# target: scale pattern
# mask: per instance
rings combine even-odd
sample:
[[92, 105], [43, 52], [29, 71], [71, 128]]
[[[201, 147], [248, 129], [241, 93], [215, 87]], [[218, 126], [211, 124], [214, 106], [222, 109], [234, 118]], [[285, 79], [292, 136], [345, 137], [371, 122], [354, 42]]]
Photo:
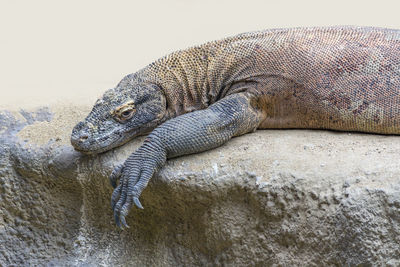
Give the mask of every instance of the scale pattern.
[[150, 179], [165, 163], [168, 158], [208, 150], [223, 144], [233, 137], [259, 129], [274, 128], [308, 128], [366, 132], [384, 134], [400, 134], [400, 31], [378, 28], [348, 27], [278, 29], [244, 34], [208, 43], [173, 53], [164, 57], [135, 73], [127, 76], [114, 88], [109, 90], [97, 101], [88, 117], [74, 128], [71, 141], [75, 149], [88, 153], [99, 153], [123, 144], [138, 135], [150, 133], [144, 144], [127, 159], [125, 163], [115, 169], [110, 178], [115, 189], [111, 200], [117, 225], [127, 226], [125, 217], [133, 204], [142, 209], [139, 197]]
[[142, 73], [147, 76], [150, 72], [160, 85], [166, 89], [169, 102], [176, 106], [173, 115], [178, 115], [207, 107], [227, 95], [245, 90], [250, 91], [259, 98], [259, 103], [267, 119], [260, 124], [260, 128], [319, 128], [350, 131], [357, 131], [390, 134], [400, 134], [400, 31], [377, 28], [345, 27], [333, 27], [331, 28], [301, 28], [272, 30], [243, 34], [174, 53], [156, 62]]

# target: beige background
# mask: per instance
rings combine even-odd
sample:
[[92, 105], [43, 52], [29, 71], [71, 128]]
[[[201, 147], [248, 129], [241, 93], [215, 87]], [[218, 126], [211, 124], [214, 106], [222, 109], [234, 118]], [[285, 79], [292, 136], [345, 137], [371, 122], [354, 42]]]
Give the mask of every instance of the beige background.
[[131, 73], [172, 51], [242, 32], [281, 27], [339, 25], [364, 25], [400, 28], [399, 8], [394, 1], [329, 1], [226, 1], [209, 0], [195, 1], [185, 0], [155, 1], [45, 1], [41, 0], [29, 1], [12, 1], [0, 0], [0, 107], [14, 108], [52, 104], [59, 102], [93, 103], [98, 96], [107, 89], [115, 86], [124, 75]]

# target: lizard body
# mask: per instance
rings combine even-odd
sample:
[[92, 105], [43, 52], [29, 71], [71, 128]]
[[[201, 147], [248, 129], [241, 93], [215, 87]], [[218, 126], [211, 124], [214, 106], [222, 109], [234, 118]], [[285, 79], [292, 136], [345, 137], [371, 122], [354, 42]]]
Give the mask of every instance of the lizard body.
[[400, 134], [400, 31], [380, 28], [354, 27], [332, 27], [328, 28], [300, 28], [271, 30], [242, 34], [175, 52], [126, 77], [114, 88], [107, 91], [96, 103], [86, 119], [75, 126], [70, 140], [76, 149], [85, 153], [99, 153], [123, 144], [136, 136], [150, 133], [143, 145], [112, 173], [111, 182], [115, 188], [111, 202], [117, 224], [126, 226], [125, 217], [133, 204], [141, 208], [139, 197], [149, 180], [164, 164], [167, 158], [208, 150], [223, 144], [233, 137], [259, 129], [276, 128], [304, 128], [367, 132], [383, 134]]

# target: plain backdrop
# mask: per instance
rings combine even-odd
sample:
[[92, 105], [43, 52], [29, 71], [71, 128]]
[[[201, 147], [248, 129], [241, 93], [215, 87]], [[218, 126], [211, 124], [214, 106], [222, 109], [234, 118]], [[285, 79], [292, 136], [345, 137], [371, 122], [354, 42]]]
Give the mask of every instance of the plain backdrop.
[[124, 75], [134, 72], [170, 52], [215, 39], [221, 38], [243, 32], [272, 28], [310, 26], [349, 25], [376, 26], [400, 29], [400, 5], [393, 1], [353, 1], [349, 0], [315, 1], [258, 1], [254, 0], [236, 1], [203, 0], [199, 1], [190, 0], [92, 1], [74, 1], [38, 0], [32, 1], [0, 0], [0, 107], [15, 108], [54, 104], [59, 102], [92, 103], [107, 89], [115, 86]]

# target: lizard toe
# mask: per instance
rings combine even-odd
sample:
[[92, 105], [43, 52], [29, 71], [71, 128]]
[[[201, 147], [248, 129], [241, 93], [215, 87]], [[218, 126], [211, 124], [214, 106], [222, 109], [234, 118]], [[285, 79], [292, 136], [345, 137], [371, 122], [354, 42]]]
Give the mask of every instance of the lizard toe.
[[112, 194], [111, 199], [111, 207], [113, 211], [115, 207], [115, 206], [118, 201], [121, 194], [122, 185], [118, 185], [117, 188], [115, 188]]
[[117, 182], [121, 175], [123, 170], [124, 165], [122, 164], [118, 164], [120, 165], [116, 166], [109, 177], [110, 183], [114, 189], [115, 188], [117, 187]]
[[117, 227], [121, 228], [120, 218], [119, 214], [115, 209], [114, 211], [114, 220], [117, 226]]
[[119, 215], [120, 221], [123, 226], [127, 228], [129, 228], [128, 223], [127, 225], [125, 217], [127, 216], [127, 215], [131, 206], [132, 206], [131, 202], [126, 202], [128, 203], [125, 203], [121, 210], [120, 214]]

